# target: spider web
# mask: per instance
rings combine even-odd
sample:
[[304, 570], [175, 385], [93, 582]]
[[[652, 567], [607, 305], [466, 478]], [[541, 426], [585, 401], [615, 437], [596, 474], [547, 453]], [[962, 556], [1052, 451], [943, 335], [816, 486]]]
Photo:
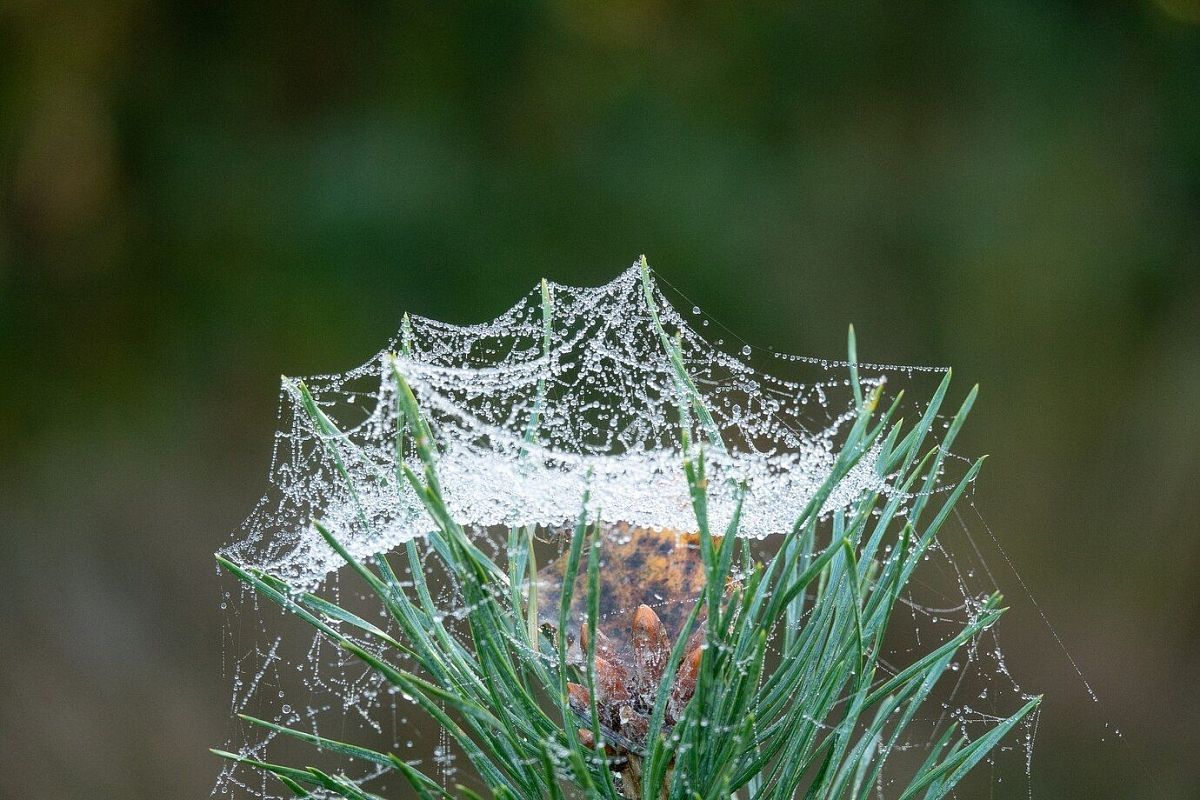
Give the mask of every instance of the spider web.
[[[802, 378], [779, 378], [752, 367], [750, 345], [733, 355], [703, 335], [710, 321], [694, 306], [690, 318], [676, 311], [641, 262], [603, 286], [587, 288], [544, 283], [490, 323], [457, 326], [414, 315], [380, 353], [350, 372], [283, 381], [268, 491], [221, 554], [235, 562], [279, 576], [303, 590], [318, 590], [367, 619], [383, 614], [370, 598], [341, 583], [342, 558], [311, 527], [319, 519], [361, 560], [425, 536], [432, 526], [420, 499], [400, 474], [403, 465], [420, 468], [411, 446], [397, 447], [399, 374], [410, 384], [435, 439], [441, 488], [453, 517], [487, 545], [490, 532], [528, 526], [550, 532], [577, 519], [586, 489], [592, 510], [633, 527], [691, 530], [696, 525], [682, 468], [681, 434], [708, 443], [709, 511], [714, 531], [724, 529], [736, 506], [737, 486], [745, 489], [738, 533], [769, 548], [772, 535], [786, 532], [832, 470], [840, 440], [857, 415], [848, 363], [773, 353], [775, 366]], [[232, 711], [399, 755], [452, 785], [459, 779], [453, 749], [416, 707], [371, 670], [244, 588], [227, 593], [226, 671], [233, 680]], [[953, 547], [951, 531], [934, 546], [903, 600], [881, 664], [895, 672], [969, 623], [995, 583], [964, 522], [965, 537]], [[1007, 716], [1026, 694], [1009, 672], [993, 630], [987, 630], [963, 650], [928, 728], [949, 718], [971, 739]], [[225, 748], [248, 758], [317, 766], [355, 778], [382, 796], [408, 796], [394, 775], [378, 765], [298, 746], [289, 737], [237, 724]], [[1018, 785], [1027, 794], [1037, 715], [1025, 722], [1023, 744], [995, 750], [982, 777], [959, 787], [965, 797]], [[921, 384], [941, 377], [945, 369], [861, 363], [857, 367], [861, 389], [894, 395], [901, 385], [927, 397]], [[825, 512], [846, 507], [867, 490], [893, 495], [896, 491], [865, 457], [825, 501]], [[213, 796], [281, 798], [281, 785], [242, 765], [222, 769]], [[901, 747], [919, 765], [933, 741], [910, 737]], [[954, 485], [967, 460], [952, 458], [936, 492]], [[449, 585], [438, 596], [448, 618], [462, 614]]]

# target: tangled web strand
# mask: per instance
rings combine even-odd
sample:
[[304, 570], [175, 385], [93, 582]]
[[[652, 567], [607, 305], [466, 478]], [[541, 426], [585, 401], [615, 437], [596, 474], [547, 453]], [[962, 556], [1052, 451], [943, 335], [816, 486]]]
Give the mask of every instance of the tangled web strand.
[[[691, 420], [692, 436], [716, 443], [709, 452], [712, 519], [720, 525], [732, 515], [736, 485], [747, 486], [739, 532], [755, 539], [784, 531], [831, 470], [837, 430], [855, 417], [852, 401], [835, 412], [828, 407], [830, 394], [848, 382], [843, 378], [808, 386], [769, 376], [708, 344], [665, 299], [636, 264], [610, 283], [594, 289], [545, 284], [489, 324], [457, 326], [419, 317], [408, 319], [397, 339], [363, 366], [345, 373], [284, 382], [281, 415], [288, 424], [278, 435], [271, 473], [271, 493], [263, 499], [225, 555], [311, 587], [341, 565], [341, 559], [309, 528], [313, 519], [323, 519], [357, 557], [383, 552], [426, 532], [430, 524], [418, 497], [397, 475], [397, 458], [416, 459], [412, 454], [396, 454], [396, 369], [411, 384], [436, 438], [440, 479], [449, 509], [464, 527], [556, 525], [575, 518], [585, 486], [606, 517], [639, 526], [690, 529], [694, 524], [687, 484], [680, 469], [680, 393], [694, 392], [705, 413]], [[866, 461], [840, 485], [828, 505], [843, 505], [880, 479]], [[322, 431], [308, 403], [336, 422], [337, 433]], [[681, 388], [671, 351], [678, 353], [692, 385]], [[339, 473], [339, 462], [350, 473], [347, 481]]]

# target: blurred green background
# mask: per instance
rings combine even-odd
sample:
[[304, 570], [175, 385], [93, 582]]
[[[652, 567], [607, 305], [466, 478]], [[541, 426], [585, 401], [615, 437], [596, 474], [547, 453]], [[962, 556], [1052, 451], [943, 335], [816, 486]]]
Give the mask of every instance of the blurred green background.
[[[1030, 589], [1027, 594], [1002, 560], [993, 566], [1014, 608], [1000, 628], [1010, 667], [1028, 689], [1047, 692], [1030, 782], [1034, 798], [1200, 798], [1200, 499], [1200, 20], [1199, 0], [1087, 4], [1040, 2], [777, 3], [696, 7], [680, 3], [182, 3], [7, 0], [0, 13], [0, 542], [0, 714], [2, 795], [43, 799], [206, 797], [219, 765], [207, 751], [232, 729], [212, 556], [265, 489], [280, 375], [341, 370], [365, 361], [394, 331], [404, 310], [455, 322], [483, 321], [505, 308], [544, 275], [564, 283], [602, 284], [644, 251], [660, 274], [753, 345], [840, 357], [847, 323], [855, 322], [865, 360], [954, 366], [963, 386], [979, 381], [983, 394], [960, 449], [992, 454], [975, 499]], [[1033, 596], [1101, 699], [1094, 704], [1029, 597]], [[1027, 797], [1023, 782], [996, 784], [995, 797]]]

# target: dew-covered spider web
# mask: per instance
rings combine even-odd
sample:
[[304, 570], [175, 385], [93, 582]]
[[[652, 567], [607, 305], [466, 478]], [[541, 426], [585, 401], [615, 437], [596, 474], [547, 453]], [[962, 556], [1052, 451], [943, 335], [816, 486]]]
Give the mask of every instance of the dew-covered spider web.
[[[431, 432], [439, 483], [448, 513], [502, 564], [507, 531], [536, 530], [538, 566], [553, 562], [587, 492], [589, 510], [613, 524], [609, 531], [696, 529], [692, 499], [681, 465], [684, 443], [705, 449], [710, 524], [723, 531], [742, 497], [738, 533], [765, 554], [827, 480], [862, 398], [877, 393], [883, 404], [907, 392], [897, 415], [919, 419], [946, 369], [857, 362], [857, 386], [848, 362], [760, 351], [740, 342], [728, 347], [700, 309], [683, 302], [681, 314], [641, 261], [604, 286], [589, 288], [544, 283], [492, 322], [463, 326], [407, 315], [398, 335], [366, 363], [345, 373], [284, 380], [268, 491], [221, 555], [235, 563], [329, 598], [385, 630], [390, 620], [312, 523], [319, 520], [358, 560], [395, 552], [411, 541], [423, 542], [435, 525], [403, 469], [421, 470], [411, 423], [400, 411], [401, 378], [411, 389]], [[459, 782], [481, 788], [435, 723], [378, 673], [244, 587], [227, 591], [226, 669], [233, 682], [231, 711], [306, 733], [396, 754], [452, 788]], [[901, 598], [880, 655], [881, 667], [894, 673], [964, 628], [996, 586], [982, 548], [961, 515], [948, 522]], [[1009, 672], [994, 632], [988, 628], [962, 648], [914, 731], [898, 744], [874, 796], [893, 797], [904, 787], [885, 778], [924, 761], [936, 726], [950, 725], [972, 740], [1015, 711], [1029, 695]], [[224, 749], [247, 759], [317, 767], [350, 779], [377, 797], [412, 797], [394, 770], [363, 756], [316, 747], [260, 724], [234, 722]], [[961, 785], [955, 797], [1027, 797], [1037, 714], [1033, 714]], [[839, 481], [822, 505], [826, 521], [868, 492], [899, 498], [902, 510], [914, 501], [866, 456]], [[614, 571], [608, 583], [634, 586], [623, 606], [605, 605], [603, 625], [619, 626], [638, 602], [665, 610], [694, 598], [668, 595], [653, 580]], [[291, 797], [285, 785], [244, 763], [223, 768], [214, 797]], [[431, 566], [427, 578], [447, 621], [463, 616], [457, 591]], [[970, 460], [949, 453], [931, 493], [944, 494], [964, 475]], [[934, 429], [945, 430], [952, 409], [936, 416]]]

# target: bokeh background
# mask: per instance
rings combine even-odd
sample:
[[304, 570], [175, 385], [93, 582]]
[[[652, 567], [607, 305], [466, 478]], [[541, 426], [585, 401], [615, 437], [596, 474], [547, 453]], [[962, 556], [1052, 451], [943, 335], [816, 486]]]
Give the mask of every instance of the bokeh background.
[[[1000, 629], [1012, 673], [1047, 695], [1032, 766], [1034, 798], [1200, 798], [1200, 412], [1200, 4], [1195, 0], [720, 4], [704, 7], [658, 1], [594, 3], [255, 3], [7, 0], [0, 9], [0, 631], [0, 794], [16, 798], [206, 797], [219, 766], [207, 750], [230, 732], [217, 577], [211, 558], [265, 489], [280, 375], [341, 370], [368, 359], [396, 329], [403, 310], [461, 323], [495, 316], [543, 275], [571, 284], [604, 283], [644, 251], [662, 276], [753, 345], [839, 357], [849, 321], [856, 323], [864, 359], [949, 366], [983, 391], [961, 449], [992, 454], [974, 499], [1029, 588], [1026, 592], [1002, 560], [995, 568], [1013, 608]], [[1024, 783], [1000, 783], [995, 797], [1027, 797]], [[1101, 699], [1092, 703], [1056, 635]]]

